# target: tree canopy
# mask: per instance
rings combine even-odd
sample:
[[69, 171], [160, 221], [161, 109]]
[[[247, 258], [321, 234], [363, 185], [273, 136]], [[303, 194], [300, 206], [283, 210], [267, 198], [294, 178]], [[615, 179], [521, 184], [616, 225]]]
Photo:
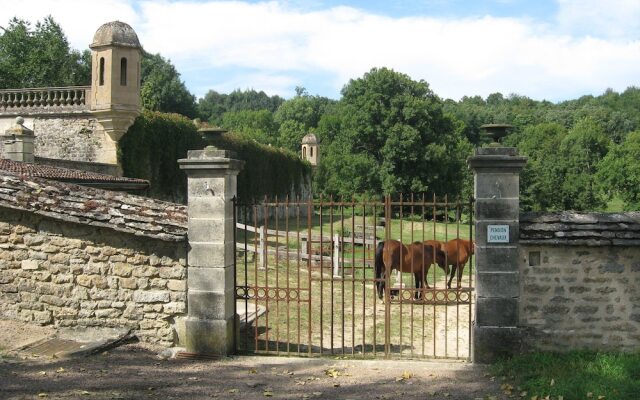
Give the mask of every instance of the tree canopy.
[[176, 69], [171, 63], [159, 54], [152, 54], [144, 53], [141, 62], [141, 102], [144, 109], [152, 111], [157, 111], [175, 113], [181, 114], [194, 119], [197, 115], [195, 97], [189, 92]]
[[12, 19], [6, 27], [0, 31], [0, 89], [17, 88], [89, 85], [91, 78], [91, 59], [89, 50], [82, 52], [71, 49], [65, 35], [60, 27], [50, 15], [42, 20], [37, 22], [33, 28], [30, 22], [16, 18]]
[[321, 190], [328, 194], [349, 195], [357, 193], [379, 194], [384, 193], [434, 192], [440, 194], [459, 194], [467, 172], [463, 164], [471, 149], [453, 118], [444, 113], [442, 101], [432, 92], [426, 82], [413, 80], [408, 76], [386, 68], [374, 68], [361, 78], [350, 81], [342, 91], [343, 97], [334, 109], [331, 123], [321, 124], [324, 128], [331, 126], [335, 131], [319, 131], [324, 148], [318, 179]]

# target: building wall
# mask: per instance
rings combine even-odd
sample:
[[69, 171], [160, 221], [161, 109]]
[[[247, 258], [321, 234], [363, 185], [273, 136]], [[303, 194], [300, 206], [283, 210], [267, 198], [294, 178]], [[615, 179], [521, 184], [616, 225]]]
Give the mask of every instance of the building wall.
[[521, 327], [525, 328], [523, 339], [526, 347], [542, 350], [565, 351], [571, 349], [612, 350], [637, 351], [640, 347], [640, 246], [636, 243], [640, 237], [640, 221], [636, 214], [584, 214], [564, 213], [560, 214], [539, 214], [534, 219], [521, 217], [520, 276], [520, 295], [519, 318]]
[[[46, 115], [31, 117], [25, 116], [25, 126], [33, 130], [36, 137], [34, 151], [36, 156], [45, 158], [87, 162], [97, 162], [101, 152], [105, 150], [104, 134], [97, 123], [96, 119], [88, 115], [71, 115], [66, 116]], [[0, 119], [0, 129], [3, 133], [7, 128], [15, 123], [15, 117], [9, 117]], [[4, 158], [4, 146], [0, 144], [1, 154]]]
[[102, 227], [64, 222], [28, 212], [0, 207], [0, 317], [64, 327], [73, 326], [128, 327], [143, 341], [171, 345], [178, 341], [177, 333], [181, 318], [186, 312], [186, 242], [166, 241], [129, 234]]

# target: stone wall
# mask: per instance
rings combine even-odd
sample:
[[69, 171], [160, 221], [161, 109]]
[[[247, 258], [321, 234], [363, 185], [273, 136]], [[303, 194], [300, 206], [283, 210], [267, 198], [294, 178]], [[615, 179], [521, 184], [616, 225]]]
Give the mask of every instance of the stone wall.
[[187, 273], [186, 258], [186, 210], [183, 206], [130, 195], [33, 178], [25, 179], [3, 173], [0, 177], [0, 317], [60, 326], [128, 327], [142, 340], [170, 345], [178, 341], [176, 333], [187, 311], [186, 286]]
[[640, 237], [640, 213], [610, 214], [599, 213], [582, 214], [565, 212], [546, 214], [521, 214], [520, 251], [520, 299], [519, 316], [520, 324], [525, 330], [523, 339], [526, 346], [535, 349], [565, 351], [569, 349], [613, 350], [636, 351], [640, 346], [640, 248], [638, 241]]
[[[35, 155], [46, 158], [90, 162], [98, 161], [104, 146], [103, 132], [99, 129], [95, 118], [86, 113], [77, 115], [59, 116], [54, 115], [48, 116], [25, 116], [25, 126], [33, 130], [36, 137], [35, 146]], [[11, 124], [15, 123], [15, 117], [7, 117], [0, 120], [0, 128], [2, 132]], [[4, 155], [4, 148], [0, 143], [0, 154]]]

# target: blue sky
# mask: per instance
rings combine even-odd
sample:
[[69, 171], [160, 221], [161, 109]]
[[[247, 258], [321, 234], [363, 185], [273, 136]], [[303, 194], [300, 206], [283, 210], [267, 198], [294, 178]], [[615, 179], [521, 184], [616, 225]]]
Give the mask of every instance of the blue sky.
[[387, 1], [291, 0], [287, 1], [135, 0], [0, 0], [0, 26], [14, 16], [34, 21], [50, 14], [59, 22], [74, 48], [86, 49], [95, 31], [102, 23], [117, 19], [132, 24], [146, 50], [167, 57], [175, 64], [188, 88], [200, 98], [210, 89], [220, 92], [251, 88], [291, 98], [296, 86], [302, 86], [312, 93], [339, 99], [341, 88], [351, 79], [360, 77], [371, 68], [385, 66], [407, 74], [414, 79], [427, 81], [439, 96], [456, 100], [465, 95], [488, 95], [493, 92], [516, 93], [540, 100], [560, 101], [590, 94], [598, 95], [608, 88], [621, 91], [630, 86], [640, 86], [640, 0], [457, 0]]

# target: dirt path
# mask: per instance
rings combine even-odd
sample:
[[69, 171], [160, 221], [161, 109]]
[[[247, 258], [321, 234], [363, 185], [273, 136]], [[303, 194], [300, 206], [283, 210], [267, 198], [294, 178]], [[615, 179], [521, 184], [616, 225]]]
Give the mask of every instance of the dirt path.
[[6, 348], [18, 339], [23, 340], [31, 334], [40, 334], [41, 328], [0, 320], [0, 344], [5, 347], [4, 356], [0, 358], [0, 399], [69, 399], [76, 398], [99, 399], [213, 399], [264, 399], [268, 397], [286, 399], [502, 399], [499, 379], [491, 379], [485, 367], [462, 363], [381, 360], [375, 361], [262, 357], [233, 357], [216, 361], [160, 360], [155, 356], [160, 349], [138, 344], [125, 345], [102, 355], [79, 359], [37, 359], [7, 354]]

